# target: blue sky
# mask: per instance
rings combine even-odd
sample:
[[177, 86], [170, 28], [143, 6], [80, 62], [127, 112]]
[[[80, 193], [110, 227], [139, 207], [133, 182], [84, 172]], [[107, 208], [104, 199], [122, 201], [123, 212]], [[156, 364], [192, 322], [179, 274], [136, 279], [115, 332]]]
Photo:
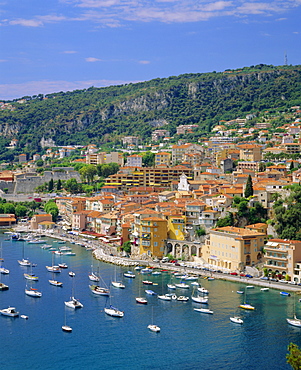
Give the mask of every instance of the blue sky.
[[0, 0], [0, 100], [7, 100], [29, 95], [42, 94], [79, 89], [142, 81], [188, 73], [198, 73], [233, 69], [263, 63], [283, 66], [285, 53], [289, 64], [301, 64], [301, 0], [244, 1], [174, 0]]

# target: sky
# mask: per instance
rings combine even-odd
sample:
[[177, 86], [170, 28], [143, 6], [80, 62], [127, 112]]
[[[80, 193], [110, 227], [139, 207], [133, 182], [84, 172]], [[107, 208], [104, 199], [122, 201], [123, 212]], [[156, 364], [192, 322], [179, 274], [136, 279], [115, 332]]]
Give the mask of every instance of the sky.
[[199, 0], [0, 0], [0, 101], [36, 95], [87, 88], [91, 86], [98, 87], [143, 81], [189, 73], [221, 72], [227, 69], [235, 69], [260, 64], [282, 65], [286, 63], [294, 65], [301, 64], [301, 0], [281, 0], [261, 1], [223, 0], [219, 1]]

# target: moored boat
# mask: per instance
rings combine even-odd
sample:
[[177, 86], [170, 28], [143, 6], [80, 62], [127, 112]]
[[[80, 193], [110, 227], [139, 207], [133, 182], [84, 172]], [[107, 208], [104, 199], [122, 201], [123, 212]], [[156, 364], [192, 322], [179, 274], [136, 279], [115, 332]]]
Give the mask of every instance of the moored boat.
[[137, 297], [135, 298], [137, 303], [142, 304], [147, 304], [148, 303], [146, 298], [142, 297]]
[[110, 293], [109, 289], [102, 287], [101, 287], [97, 285], [89, 285], [89, 287], [92, 293], [99, 295], [108, 296], [109, 296]]
[[149, 324], [147, 328], [152, 331], [157, 333], [161, 331], [159, 330], [161, 330], [159, 326], [153, 324]]
[[104, 312], [108, 315], [114, 317], [120, 317], [120, 318], [124, 316], [124, 312], [110, 305], [110, 307], [108, 308], [104, 308]]
[[26, 288], [25, 290], [25, 294], [29, 296], [37, 298], [42, 297], [42, 293], [37, 290], [38, 289], [32, 288]]
[[243, 324], [243, 320], [238, 316], [233, 316], [235, 317], [230, 317], [230, 321], [231, 321], [238, 324]]
[[17, 311], [16, 311], [15, 307], [8, 307], [8, 308], [0, 310], [0, 313], [5, 316], [14, 317], [15, 317], [19, 316], [19, 312]]
[[75, 309], [82, 308], [83, 306], [83, 304], [78, 300], [74, 297], [72, 297], [71, 296], [70, 301], [65, 301], [65, 305], [68, 307]]
[[206, 308], [194, 308], [194, 310], [202, 313], [209, 314], [213, 314], [213, 311]]
[[58, 287], [62, 287], [63, 285], [63, 283], [56, 280], [49, 280], [49, 282], [50, 284]]

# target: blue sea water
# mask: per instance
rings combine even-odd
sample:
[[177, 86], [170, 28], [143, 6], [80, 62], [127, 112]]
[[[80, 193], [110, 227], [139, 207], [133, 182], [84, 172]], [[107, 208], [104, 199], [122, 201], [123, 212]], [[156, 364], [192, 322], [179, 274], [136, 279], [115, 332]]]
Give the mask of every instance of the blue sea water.
[[[9, 291], [0, 291], [0, 309], [15, 306], [20, 313], [29, 316], [28, 320], [0, 316], [0, 368], [9, 370], [30, 369], [125, 369], [201, 369], [205, 370], [220, 369], [240, 370], [245, 369], [290, 369], [285, 360], [288, 343], [293, 342], [301, 347], [301, 329], [286, 324], [286, 317], [293, 316], [294, 298], [280, 296], [277, 290], [263, 292], [257, 287], [248, 290], [247, 301], [256, 307], [256, 311], [242, 311], [237, 308], [244, 298], [235, 292], [245, 287], [240, 284], [218, 280], [210, 281], [199, 279], [200, 283], [209, 290], [209, 308], [215, 312], [211, 316], [194, 311], [199, 305], [192, 302], [162, 301], [153, 296], [147, 296], [148, 305], [137, 305], [134, 298], [139, 295], [145, 295], [144, 290], [150, 288], [159, 293], [167, 292], [166, 283], [170, 282], [171, 276], [168, 272], [158, 276], [137, 275], [135, 279], [122, 278], [126, 285], [125, 289], [110, 288], [112, 294], [111, 303], [125, 312], [124, 318], [113, 318], [106, 315], [102, 309], [110, 303], [106, 297], [93, 295], [88, 287], [91, 282], [88, 278], [92, 262], [95, 269], [99, 266], [101, 277], [108, 287], [116, 275], [121, 278], [125, 268], [98, 262], [92, 258], [91, 252], [77, 245], [66, 243], [75, 252], [77, 256], [55, 257], [57, 262], [66, 262], [70, 267], [53, 278], [63, 282], [63, 288], [51, 286], [48, 281], [53, 275], [46, 270], [45, 265], [51, 265], [52, 255], [50, 251], [40, 249], [41, 245], [24, 243], [25, 254], [32, 262], [37, 264], [33, 271], [39, 277], [39, 281], [31, 284], [44, 294], [41, 298], [33, 298], [25, 295], [24, 290], [27, 282], [22, 275], [30, 270], [18, 264], [17, 260], [22, 258], [23, 250], [23, 242], [4, 241], [5, 235], [1, 234], [0, 239], [4, 261], [3, 266], [11, 270], [9, 275], [1, 275], [1, 281], [9, 286]], [[76, 297], [83, 303], [84, 307], [75, 311], [65, 307], [64, 302], [70, 298], [73, 290]], [[243, 316], [244, 325], [233, 324], [229, 319], [236, 311]], [[161, 333], [153, 333], [146, 328], [153, 322], [161, 327]], [[65, 321], [73, 328], [72, 333], [64, 333], [61, 328]], [[142, 284], [145, 279], [152, 280], [159, 285], [149, 287]], [[192, 295], [190, 291], [177, 291], [178, 295]], [[60, 246], [52, 240], [45, 238], [45, 243]], [[70, 269], [76, 273], [74, 279], [68, 276]], [[301, 303], [297, 302], [297, 315], [301, 310]]]

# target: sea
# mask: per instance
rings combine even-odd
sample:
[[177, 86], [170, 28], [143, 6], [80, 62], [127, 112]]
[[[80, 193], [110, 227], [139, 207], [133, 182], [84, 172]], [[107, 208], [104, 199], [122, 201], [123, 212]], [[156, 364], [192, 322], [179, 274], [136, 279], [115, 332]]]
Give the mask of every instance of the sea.
[[[195, 302], [163, 301], [154, 296], [146, 295], [145, 289], [151, 289], [160, 294], [168, 292], [166, 284], [178, 281], [171, 273], [165, 272], [158, 276], [140, 274], [134, 270], [136, 277], [132, 279], [122, 277], [127, 268], [99, 262], [93, 258], [92, 253], [79, 245], [64, 243], [77, 254], [73, 256], [55, 256], [55, 262], [66, 262], [69, 268], [54, 276], [44, 266], [52, 264], [52, 251], [41, 249], [41, 244], [32, 244], [7, 240], [7, 234], [0, 234], [2, 249], [3, 266], [10, 270], [10, 274], [0, 276], [2, 282], [9, 286], [9, 290], [0, 292], [0, 309], [12, 306], [29, 319], [0, 316], [0, 369], [16, 370], [23, 369], [86, 369], [90, 370], [99, 369], [200, 369], [204, 370], [223, 369], [239, 370], [246, 369], [291, 369], [286, 362], [287, 347], [291, 341], [301, 347], [301, 329], [288, 325], [285, 318], [293, 316], [295, 310], [301, 317], [301, 303], [293, 297], [281, 296], [278, 290], [261, 291], [259, 287], [247, 289], [246, 300], [256, 308], [253, 312], [238, 308], [245, 298], [236, 291], [246, 289], [243, 284], [217, 280], [209, 281], [199, 277], [198, 282], [209, 291], [209, 309], [213, 311], [212, 315], [194, 311], [201, 306]], [[24, 291], [29, 282], [24, 277], [23, 273], [30, 272], [30, 268], [20, 266], [17, 261], [24, 256], [35, 264], [32, 272], [40, 278], [31, 285], [43, 293], [41, 298], [28, 297]], [[99, 271], [101, 278], [99, 285], [110, 287], [110, 298], [94, 295], [89, 288], [90, 281], [88, 277], [92, 270]], [[111, 304], [124, 312], [124, 318], [109, 317], [103, 309]], [[74, 310], [65, 306], [64, 302], [69, 300], [72, 294], [83, 304], [83, 308]], [[230, 322], [229, 317], [240, 314], [245, 322], [241, 325]], [[110, 282], [116, 278], [126, 285], [125, 289], [113, 288]], [[145, 296], [148, 300], [147, 306], [135, 303], [136, 296]], [[177, 290], [176, 295], [192, 296], [193, 286], [187, 290]], [[147, 327], [150, 323], [161, 327], [160, 333], [150, 332]], [[44, 242], [58, 248], [64, 245], [45, 237]], [[63, 282], [63, 287], [51, 286], [48, 280], [53, 279]], [[71, 333], [63, 332], [62, 327], [65, 323], [73, 328]], [[142, 280], [153, 280], [156, 285], [144, 286]], [[71, 270], [77, 274], [72, 278], [67, 273]]]

